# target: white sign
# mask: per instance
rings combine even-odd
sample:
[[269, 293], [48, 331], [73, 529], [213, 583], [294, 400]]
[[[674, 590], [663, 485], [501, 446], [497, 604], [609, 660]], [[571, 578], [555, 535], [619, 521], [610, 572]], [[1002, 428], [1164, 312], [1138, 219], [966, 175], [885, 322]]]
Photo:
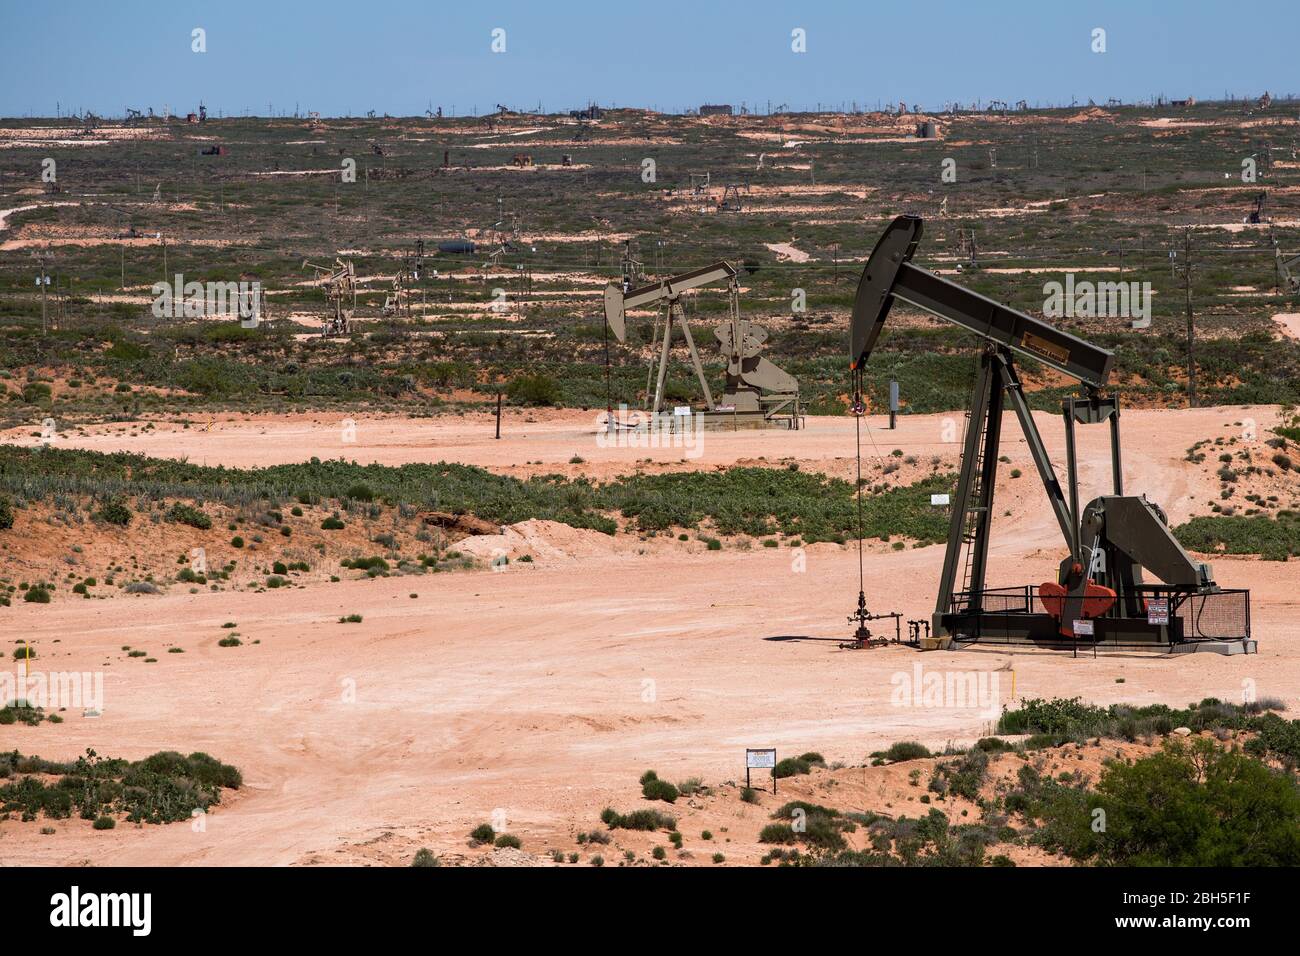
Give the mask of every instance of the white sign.
[[776, 762], [776, 749], [771, 749], [767, 750], [746, 750], [747, 769], [774, 769]]
[[936, 506], [945, 506], [950, 504], [950, 495], [946, 493], [941, 494], [932, 494], [930, 500], [931, 505]]
[[690, 406], [676, 406], [673, 411], [674, 416], [683, 417], [688, 417], [692, 415], [692, 410]]
[[1077, 636], [1094, 636], [1094, 622], [1090, 620], [1075, 620], [1073, 623], [1074, 634]]
[[1169, 603], [1168, 599], [1153, 599], [1148, 602], [1147, 607], [1148, 623], [1152, 625], [1168, 625], [1169, 621]]

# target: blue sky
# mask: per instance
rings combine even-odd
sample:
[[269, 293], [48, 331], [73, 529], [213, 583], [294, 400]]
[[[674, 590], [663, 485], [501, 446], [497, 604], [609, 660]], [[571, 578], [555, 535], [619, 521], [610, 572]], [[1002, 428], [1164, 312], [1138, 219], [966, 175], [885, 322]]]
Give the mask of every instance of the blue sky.
[[[428, 105], [461, 115], [491, 111], [499, 102], [518, 109], [570, 109], [590, 101], [680, 111], [709, 101], [809, 109], [908, 101], [935, 110], [952, 100], [1060, 103], [1171, 97], [1300, 92], [1295, 43], [1300, 20], [1295, 2], [1260, 0], [1247, 5], [1199, 0], [920, 2], [771, 2], [726, 3], [632, 0], [525, 2], [442, 0], [259, 0], [54, 0], [44, 3], [0, 0], [0, 116], [53, 115], [56, 109], [120, 115], [127, 106], [185, 113], [204, 100], [212, 114], [319, 111], [327, 115], [422, 114]], [[191, 52], [191, 30], [206, 30], [207, 53]], [[791, 52], [791, 30], [806, 30], [807, 53]], [[1106, 53], [1091, 52], [1091, 32], [1106, 29]], [[505, 29], [506, 52], [491, 52], [492, 29]]]

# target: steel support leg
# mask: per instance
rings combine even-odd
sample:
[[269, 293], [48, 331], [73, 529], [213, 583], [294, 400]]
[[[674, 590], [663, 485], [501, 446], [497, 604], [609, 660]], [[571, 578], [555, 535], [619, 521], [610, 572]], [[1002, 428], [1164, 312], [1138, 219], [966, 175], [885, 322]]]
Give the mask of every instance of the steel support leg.
[[1067, 545], [1071, 547], [1074, 537], [1072, 516], [1038, 430], [1023, 394], [1023, 389], [1008, 355], [1002, 362], [1002, 375], [1007, 385], [1006, 394], [1009, 403], [1017, 415], [1029, 449]]
[[660, 410], [664, 389], [667, 365], [669, 356], [671, 336], [673, 321], [673, 308], [671, 304], [665, 325], [659, 360], [659, 366], [657, 370], [655, 394], [652, 409], [652, 414], [657, 416]]
[[944, 633], [941, 616], [949, 612], [954, 590], [958, 564], [960, 557], [969, 498], [975, 475], [975, 464], [986, 423], [990, 397], [998, 379], [992, 353], [987, 350], [981, 355], [980, 368], [972, 398], [969, 421], [964, 445], [956, 498], [953, 503], [943, 569], [940, 580], [933, 620], [935, 634]]
[[696, 374], [705, 398], [706, 408], [712, 412], [714, 404], [704, 371], [687, 321], [684, 314], [679, 307], [678, 312], [681, 327]]

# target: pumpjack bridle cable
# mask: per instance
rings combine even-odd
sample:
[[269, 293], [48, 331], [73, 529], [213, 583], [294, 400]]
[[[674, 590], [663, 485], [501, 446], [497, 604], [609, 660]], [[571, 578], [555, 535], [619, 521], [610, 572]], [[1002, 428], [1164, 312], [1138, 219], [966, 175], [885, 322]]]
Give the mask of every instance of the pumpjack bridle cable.
[[862, 499], [862, 470], [861, 421], [866, 409], [862, 394], [862, 369], [853, 369], [853, 395], [851, 407], [855, 420], [856, 460], [856, 512], [858, 547], [860, 592], [859, 599], [860, 606], [864, 605], [865, 598], [864, 550]]

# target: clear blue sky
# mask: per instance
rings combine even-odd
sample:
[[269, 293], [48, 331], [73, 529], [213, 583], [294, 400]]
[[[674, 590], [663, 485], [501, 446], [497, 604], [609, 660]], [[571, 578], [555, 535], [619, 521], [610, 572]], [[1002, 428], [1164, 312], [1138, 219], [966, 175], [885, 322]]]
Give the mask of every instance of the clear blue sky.
[[[1253, 0], [1248, 4], [1190, 0], [1002, 0], [893, 0], [713, 3], [706, 0], [594, 0], [507, 2], [503, 0], [220, 0], [0, 0], [0, 116], [54, 115], [56, 108], [119, 116], [127, 106], [185, 113], [204, 100], [212, 115], [320, 110], [325, 115], [422, 114], [428, 104], [461, 114], [491, 111], [498, 102], [516, 108], [570, 109], [590, 101], [679, 111], [709, 102], [789, 105], [791, 109], [906, 102], [935, 110], [951, 100], [1056, 103], [1145, 99], [1160, 93], [1177, 98], [1300, 92], [1300, 71], [1296, 67], [1300, 17], [1295, 0]], [[206, 29], [207, 53], [191, 52], [191, 30]], [[1091, 52], [1091, 31], [1106, 29], [1107, 53]], [[791, 30], [806, 30], [807, 53], [791, 52]], [[506, 53], [491, 52], [491, 31], [506, 30]]]

